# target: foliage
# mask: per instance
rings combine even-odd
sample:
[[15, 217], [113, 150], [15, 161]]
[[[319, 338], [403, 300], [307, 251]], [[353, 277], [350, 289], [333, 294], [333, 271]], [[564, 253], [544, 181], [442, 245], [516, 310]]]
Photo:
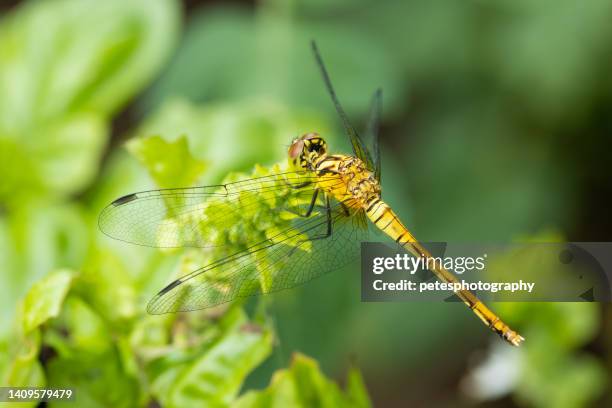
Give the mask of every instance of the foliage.
[[347, 389], [344, 394], [336, 384], [328, 380], [324, 377], [315, 361], [300, 354], [295, 354], [290, 369], [280, 371], [275, 374], [269, 387], [262, 391], [252, 391], [247, 393], [238, 400], [235, 406], [239, 408], [254, 407], [285, 407], [289, 406], [300, 407], [369, 407], [370, 403], [359, 371], [353, 368], [348, 374], [347, 383]]
[[[7, 250], [2, 252], [2, 276], [10, 294], [4, 298], [3, 320], [15, 322], [12, 330], [3, 329], [1, 369], [3, 386], [74, 387], [80, 406], [144, 406], [154, 400], [167, 407], [182, 407], [197, 403], [212, 406], [229, 406], [237, 397], [247, 376], [271, 354], [275, 334], [263, 310], [249, 318], [239, 303], [210, 312], [158, 317], [145, 316], [142, 300], [173, 273], [184, 274], [204, 259], [200, 253], [172, 254], [150, 254], [139, 248], [125, 248], [100, 237], [95, 221], [102, 205], [125, 190], [144, 186], [147, 172], [158, 187], [195, 184], [211, 168], [211, 145], [196, 144], [197, 157], [189, 150], [190, 141], [199, 140], [197, 128], [173, 138], [180, 126], [220, 126], [219, 132], [233, 134], [227, 121], [242, 118], [236, 125], [239, 137], [286, 135], [296, 119], [285, 113], [284, 122], [277, 120], [279, 109], [218, 107], [199, 117], [194, 106], [178, 102], [148, 119], [139, 131], [142, 136], [129, 141], [127, 149], [142, 167], [120, 152], [113, 153], [100, 181], [96, 180], [114, 115], [150, 81], [167, 57], [175, 41], [179, 25], [177, 2], [166, 0], [152, 4], [146, 1], [93, 3], [63, 0], [26, 4], [5, 17], [0, 28], [0, 80], [11, 87], [1, 97], [0, 139], [3, 163], [0, 200], [7, 213], [0, 219], [0, 236]], [[156, 127], [168, 137], [151, 136]], [[44, 41], [30, 40], [36, 31]], [[176, 119], [187, 111], [186, 120]], [[19, 312], [11, 317], [17, 303]], [[307, 122], [313, 115], [303, 115]]]
[[575, 303], [517, 304], [508, 303], [499, 308], [499, 312], [512, 316], [515, 323], [524, 327], [524, 335], [529, 341], [520, 360], [520, 378], [516, 385], [515, 398], [529, 405], [539, 407], [567, 407], [586, 406], [601, 395], [605, 388], [606, 374], [602, 365], [590, 354], [578, 350], [592, 339], [597, 330], [600, 313], [596, 305], [588, 303]]
[[188, 151], [187, 138], [183, 136], [173, 142], [166, 142], [163, 138], [159, 137], [148, 138], [145, 144], [138, 139], [134, 139], [127, 144], [128, 149], [149, 171], [151, 176], [157, 185], [161, 188], [170, 188], [177, 185], [184, 186], [189, 186], [194, 185], [197, 180], [205, 169], [205, 165], [203, 161], [193, 158]]
[[86, 249], [83, 245], [85, 230], [83, 210], [66, 199], [88, 187], [97, 175], [99, 162], [107, 142], [112, 115], [120, 109], [152, 78], [166, 58], [178, 31], [178, 8], [174, 2], [163, 0], [152, 6], [146, 1], [125, 2], [113, 1], [96, 4], [76, 1], [62, 0], [50, 2], [34, 2], [26, 4], [4, 18], [0, 27], [0, 82], [5, 90], [0, 96], [0, 152], [2, 186], [0, 190], [0, 203], [10, 211], [11, 217], [0, 220], [1, 239], [9, 248], [2, 261], [2, 270], [10, 289], [3, 301], [4, 320], [10, 319], [17, 298], [23, 295], [26, 288], [57, 266], [77, 266], [83, 260]]
[[93, 5], [88, 2], [65, 0], [26, 4], [4, 20], [0, 32], [0, 80], [5, 86], [0, 101], [0, 131], [5, 162], [2, 201], [8, 205], [21, 203], [24, 194], [62, 196], [79, 191], [95, 177], [98, 162], [106, 141], [110, 116], [116, 112], [143, 87], [159, 69], [174, 41], [178, 27], [176, 3], [169, 1], [161, 1], [151, 8], [148, 1], [123, 2], [114, 1]]
[[[251, 174], [254, 163], [262, 163], [259, 175], [283, 159], [287, 144], [295, 135], [315, 129], [327, 138], [331, 150], [343, 151], [347, 147], [308, 50], [308, 40], [317, 39], [344, 107], [356, 120], [365, 115], [371, 91], [384, 87], [383, 177], [385, 198], [421, 240], [509, 240], [553, 227], [573, 239], [607, 239], [610, 228], [596, 215], [608, 210], [601, 189], [609, 183], [606, 161], [597, 159], [605, 151], [609, 72], [610, 2], [595, 0], [576, 6], [575, 2], [482, 1], [460, 2], [265, 0], [252, 7], [218, 2], [190, 8], [190, 15], [182, 19], [179, 0], [145, 1], [40, 0], [24, 2], [2, 16], [0, 26], [0, 276], [4, 289], [0, 305], [0, 369], [3, 385], [75, 386], [81, 406], [184, 406], [193, 404], [255, 406], [369, 406], [369, 400], [358, 370], [350, 368], [344, 392], [321, 373], [339, 373], [347, 354], [357, 354], [373, 399], [382, 405], [403, 402], [456, 405], [456, 390], [438, 384], [455, 384], [473, 350], [482, 348], [491, 335], [460, 306], [443, 304], [359, 304], [359, 279], [342, 272], [270, 300], [253, 311], [241, 303], [188, 315], [153, 317], [144, 314], [145, 301], [172, 278], [187, 273], [216, 254], [191, 251], [156, 251], [110, 241], [99, 232], [96, 219], [103, 206], [123, 194], [158, 187], [218, 183], [232, 173]], [[520, 373], [506, 388], [517, 405], [577, 407], [593, 404], [606, 388], [609, 340], [601, 329], [605, 311], [588, 304], [499, 304], [493, 308], [528, 338], [523, 348], [506, 360], [496, 347], [492, 353]], [[286, 370], [288, 355], [301, 349], [319, 362], [297, 354]]]

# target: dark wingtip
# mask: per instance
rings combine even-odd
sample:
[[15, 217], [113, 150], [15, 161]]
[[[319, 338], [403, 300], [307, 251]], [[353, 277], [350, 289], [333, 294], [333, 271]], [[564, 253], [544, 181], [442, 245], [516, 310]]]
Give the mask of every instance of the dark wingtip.
[[172, 282], [162, 289], [160, 291], [158, 294], [158, 296], [160, 296], [168, 292], [175, 287], [179, 285], [182, 281], [179, 279], [176, 280]]
[[182, 279], [177, 279], [169, 284], [158, 292], [158, 294], [151, 300], [147, 306], [147, 313], [154, 315], [159, 315], [164, 314], [169, 312], [166, 310], [160, 310], [157, 306], [158, 301], [163, 295], [182, 283]]
[[136, 199], [138, 197], [136, 193], [132, 193], [121, 197], [112, 202], [111, 205], [116, 206], [122, 205], [132, 201]]

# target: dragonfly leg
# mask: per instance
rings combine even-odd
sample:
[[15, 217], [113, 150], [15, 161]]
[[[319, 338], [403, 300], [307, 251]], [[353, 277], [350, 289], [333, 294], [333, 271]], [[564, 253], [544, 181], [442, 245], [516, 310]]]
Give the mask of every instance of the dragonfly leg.
[[304, 218], [309, 218], [316, 205], [316, 202], [318, 197], [319, 189], [315, 189], [311, 201], [305, 213], [306, 214], [301, 214], [298, 212], [290, 209], [286, 209], [286, 211], [290, 212]]
[[[308, 241], [313, 241], [321, 239], [326, 239], [332, 235], [332, 218], [331, 207], [330, 203], [329, 196], [326, 195], [326, 207], [325, 205], [326, 210], [327, 220], [327, 229], [326, 233], [317, 235], [312, 237]], [[292, 249], [288, 256], [291, 256], [299, 246], [307, 241], [307, 240], [302, 241]]]
[[319, 189], [315, 189], [310, 203], [305, 215], [304, 216], [305, 218], [310, 216], [315, 206], [315, 204], [317, 200]]
[[329, 196], [326, 195], [326, 204], [327, 226], [327, 230], [325, 234], [321, 234], [310, 239], [312, 240], [321, 239], [329, 238], [328, 237], [332, 235], [332, 218], [330, 201]]

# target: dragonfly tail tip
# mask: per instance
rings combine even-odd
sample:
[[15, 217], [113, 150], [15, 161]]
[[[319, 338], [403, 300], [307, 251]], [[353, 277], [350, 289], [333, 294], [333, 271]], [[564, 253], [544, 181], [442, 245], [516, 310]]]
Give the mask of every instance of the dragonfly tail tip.
[[521, 344], [525, 339], [524, 337], [515, 332], [512, 332], [513, 336], [509, 336], [507, 339], [511, 344], [517, 347], [519, 347]]

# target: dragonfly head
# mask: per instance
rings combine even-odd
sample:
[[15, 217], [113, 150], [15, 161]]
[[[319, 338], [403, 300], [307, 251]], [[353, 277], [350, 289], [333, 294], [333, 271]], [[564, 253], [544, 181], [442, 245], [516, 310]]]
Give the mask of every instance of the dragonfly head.
[[309, 165], [315, 161], [319, 157], [326, 154], [327, 148], [325, 140], [320, 137], [318, 133], [310, 132], [312, 133], [307, 133], [294, 140], [288, 150], [289, 160], [291, 165], [301, 168], [309, 168]]

